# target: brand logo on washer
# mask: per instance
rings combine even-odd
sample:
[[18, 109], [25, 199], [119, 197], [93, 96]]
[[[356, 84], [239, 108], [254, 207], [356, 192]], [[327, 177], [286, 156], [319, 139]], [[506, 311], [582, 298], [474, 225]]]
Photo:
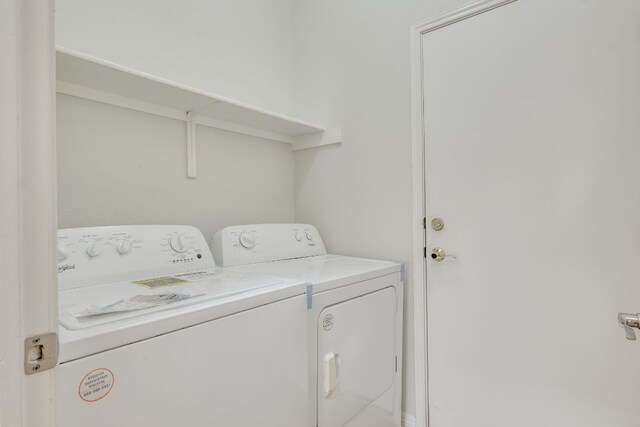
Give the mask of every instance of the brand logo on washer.
[[65, 264], [66, 265], [62, 265], [58, 266], [58, 273], [62, 273], [68, 270], [72, 270], [75, 269], [75, 265], [71, 265]]
[[333, 328], [334, 324], [334, 316], [331, 314], [327, 314], [323, 319], [322, 323], [324, 331], [329, 331]]

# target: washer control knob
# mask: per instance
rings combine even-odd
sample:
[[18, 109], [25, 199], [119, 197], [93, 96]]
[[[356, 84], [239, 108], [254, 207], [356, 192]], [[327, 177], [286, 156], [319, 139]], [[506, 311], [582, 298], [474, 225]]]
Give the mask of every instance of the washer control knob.
[[169, 240], [170, 247], [176, 252], [181, 253], [185, 252], [187, 249], [187, 244], [183, 235], [181, 234], [173, 234]]
[[310, 242], [314, 241], [313, 240], [313, 236], [310, 233], [306, 233], [306, 239]]
[[126, 240], [119, 240], [116, 245], [116, 249], [119, 254], [123, 255], [129, 253], [132, 249], [132, 245], [130, 241]]
[[66, 248], [60, 245], [58, 245], [57, 248], [57, 256], [58, 262], [64, 261], [68, 256], [67, 251], [66, 253]]
[[302, 241], [303, 237], [303, 234], [299, 232], [296, 232], [294, 236], [297, 242], [298, 240], [298, 242]]
[[95, 240], [87, 246], [86, 251], [86, 252], [88, 256], [93, 258], [98, 256], [102, 253], [104, 245], [102, 241]]
[[255, 240], [254, 236], [247, 232], [242, 232], [239, 238], [240, 245], [241, 244], [244, 248], [250, 249], [254, 247], [256, 243]]

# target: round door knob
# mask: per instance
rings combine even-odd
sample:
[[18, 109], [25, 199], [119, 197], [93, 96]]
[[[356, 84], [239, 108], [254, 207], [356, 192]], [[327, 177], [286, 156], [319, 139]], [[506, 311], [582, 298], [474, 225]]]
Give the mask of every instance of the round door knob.
[[240, 234], [239, 240], [240, 244], [245, 248], [249, 249], [254, 247], [256, 243], [254, 237], [250, 234], [245, 232]]
[[86, 251], [87, 255], [90, 257], [95, 257], [99, 256], [102, 252], [103, 250], [103, 246], [104, 246], [102, 241], [94, 241], [87, 246]]
[[176, 252], [181, 253], [185, 252], [187, 249], [187, 247], [184, 236], [180, 234], [174, 234], [169, 240], [170, 247]]
[[66, 249], [62, 246], [57, 246], [57, 256], [58, 262], [64, 261], [67, 257]]
[[116, 248], [117, 252], [122, 255], [129, 253], [132, 249], [132, 245], [130, 241], [126, 240], [121, 240], [117, 242]]

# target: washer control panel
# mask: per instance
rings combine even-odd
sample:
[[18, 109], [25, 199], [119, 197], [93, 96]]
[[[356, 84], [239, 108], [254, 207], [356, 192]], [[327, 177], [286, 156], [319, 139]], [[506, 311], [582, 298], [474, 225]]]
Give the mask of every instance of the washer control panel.
[[152, 274], [162, 275], [179, 273], [195, 269], [214, 267], [213, 257], [201, 232], [194, 227], [175, 225], [143, 225], [139, 226], [113, 226], [64, 229], [58, 230], [57, 249], [59, 289], [67, 289], [122, 280], [131, 280]]
[[230, 226], [218, 231], [213, 238], [212, 243], [213, 254], [217, 264], [224, 267], [281, 260], [326, 254], [325, 246], [316, 228], [308, 224], [256, 224], [252, 225]]

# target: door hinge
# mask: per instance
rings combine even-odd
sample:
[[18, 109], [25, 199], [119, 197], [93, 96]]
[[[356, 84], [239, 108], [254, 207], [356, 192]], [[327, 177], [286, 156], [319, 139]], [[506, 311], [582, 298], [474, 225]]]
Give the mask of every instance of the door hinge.
[[425, 247], [422, 249], [424, 250], [424, 254], [423, 255], [426, 260], [427, 256], [427, 248]]
[[51, 332], [48, 333], [33, 335], [26, 338], [24, 342], [24, 369], [27, 376], [54, 368], [58, 363], [59, 345], [57, 333]]
[[426, 217], [423, 217], [423, 229], [427, 230], [426, 229]]

